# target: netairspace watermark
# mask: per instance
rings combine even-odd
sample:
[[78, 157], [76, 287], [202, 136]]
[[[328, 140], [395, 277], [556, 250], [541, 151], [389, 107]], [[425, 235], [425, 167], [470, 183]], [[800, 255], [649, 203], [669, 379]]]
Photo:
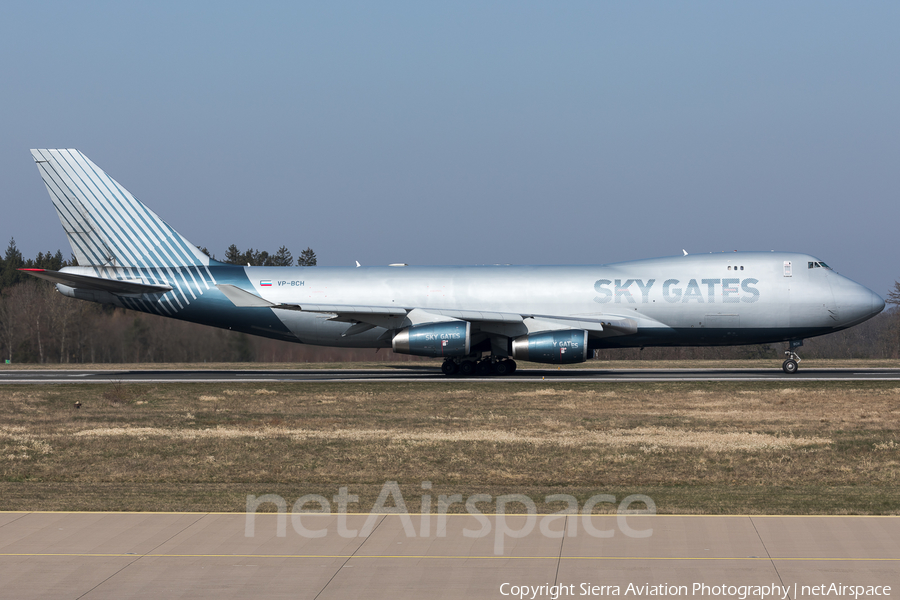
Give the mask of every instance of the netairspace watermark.
[[[405, 534], [408, 538], [432, 536], [432, 523], [436, 538], [446, 537], [449, 509], [454, 505], [463, 504], [467, 512], [476, 522], [478, 528], [464, 528], [461, 534], [468, 538], [482, 538], [494, 535], [494, 555], [503, 555], [506, 539], [522, 538], [532, 533], [536, 526], [546, 538], [576, 537], [581, 527], [589, 537], [612, 538], [616, 533], [616, 529], [598, 529], [591, 517], [602, 516], [592, 513], [599, 504], [616, 504], [616, 524], [618, 531], [630, 538], [646, 538], [652, 536], [653, 528], [633, 529], [626, 520], [629, 515], [656, 514], [656, 505], [652, 499], [642, 494], [629, 495], [617, 503], [614, 495], [600, 494], [590, 497], [580, 508], [577, 498], [567, 494], [555, 494], [544, 497], [545, 503], [565, 503], [565, 509], [538, 518], [536, 503], [525, 494], [511, 494], [494, 497], [488, 494], [472, 494], [465, 498], [460, 494], [438, 495], [436, 501], [436, 511], [432, 514], [432, 484], [426, 480], [420, 487], [427, 492], [421, 496], [421, 513], [410, 516], [397, 481], [388, 481], [384, 485], [361, 529], [350, 529], [347, 520], [349, 504], [360, 502], [358, 496], [348, 493], [348, 487], [340, 487], [338, 493], [332, 499], [337, 509], [335, 513], [329, 500], [320, 494], [307, 494], [296, 500], [289, 513], [293, 529], [300, 536], [311, 538], [326, 537], [328, 528], [310, 529], [303, 522], [303, 514], [310, 515], [309, 507], [314, 507], [315, 514], [327, 513], [336, 514], [336, 533], [343, 538], [367, 537], [374, 529], [380, 514], [399, 514]], [[282, 497], [274, 493], [260, 496], [247, 495], [245, 537], [254, 537], [256, 530], [256, 515], [260, 506], [271, 503], [277, 508], [276, 537], [287, 536], [288, 502]], [[481, 502], [494, 505], [493, 515], [483, 513], [478, 506]], [[516, 519], [516, 528], [507, 519], [507, 515], [524, 515], [524, 520]], [[569, 516], [564, 527], [559, 527], [560, 517]], [[640, 504], [645, 508], [632, 510], [631, 506]], [[418, 530], [413, 518], [418, 519]]]
[[693, 596], [734, 598], [738, 600], [766, 599], [794, 600], [807, 597], [822, 597], [827, 596], [857, 599], [861, 597], [891, 596], [891, 586], [861, 585], [846, 585], [842, 583], [822, 583], [818, 585], [783, 585], [776, 583], [765, 585], [740, 585], [693, 583], [689, 586], [685, 585], [655, 584], [601, 585], [591, 583], [571, 584], [519, 585], [503, 582], [498, 590], [502, 596], [533, 600], [540, 598], [555, 599], [578, 596]]

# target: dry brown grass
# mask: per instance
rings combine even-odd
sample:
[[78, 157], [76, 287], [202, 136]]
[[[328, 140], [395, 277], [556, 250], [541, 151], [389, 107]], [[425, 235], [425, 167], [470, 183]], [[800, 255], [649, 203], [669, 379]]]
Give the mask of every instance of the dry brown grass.
[[582, 499], [597, 493], [645, 493], [654, 498], [661, 513], [844, 513], [893, 514], [900, 512], [900, 386], [889, 382], [794, 382], [790, 383], [704, 382], [623, 384], [597, 383], [483, 383], [461, 381], [433, 383], [314, 383], [9, 386], [0, 388], [0, 509], [243, 510], [247, 494], [279, 493], [290, 501], [309, 492], [333, 496], [342, 485], [361, 496], [360, 511], [373, 502], [385, 481], [398, 480], [410, 507], [415, 510], [422, 480], [433, 482], [433, 493], [528, 493], [540, 502], [546, 494], [571, 493]]
[[[146, 427], [103, 427], [78, 431], [73, 434], [58, 434], [100, 438], [118, 437], [145, 440], [151, 437], [161, 437], [175, 440], [228, 439], [244, 438], [258, 440], [277, 440], [283, 438], [290, 441], [300, 442], [315, 439], [361, 442], [378, 441], [401, 443], [489, 442], [493, 443], [543, 445], [553, 447], [595, 446], [600, 450], [607, 448], [622, 448], [638, 445], [643, 452], [658, 451], [671, 451], [688, 448], [716, 452], [740, 451], [757, 452], [829, 444], [831, 440], [823, 438], [781, 437], [750, 432], [737, 432], [725, 433], [688, 431], [661, 427], [641, 427], [627, 430], [562, 432], [542, 435], [479, 428], [462, 431], [408, 432], [379, 429], [342, 429], [323, 431], [312, 429], [293, 429], [282, 427], [240, 428], [217, 426], [216, 428], [194, 429]], [[542, 423], [550, 429], [559, 429], [560, 423], [556, 421]], [[881, 444], [877, 449], [894, 449], [889, 445]]]

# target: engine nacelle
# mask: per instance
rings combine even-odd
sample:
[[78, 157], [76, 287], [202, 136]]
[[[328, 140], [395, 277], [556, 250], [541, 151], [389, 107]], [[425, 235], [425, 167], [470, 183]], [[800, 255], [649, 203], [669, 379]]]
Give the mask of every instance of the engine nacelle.
[[586, 361], [588, 357], [588, 332], [584, 330], [562, 330], [531, 334], [517, 338], [512, 341], [512, 355], [514, 359], [539, 363], [566, 364], [580, 363]]
[[470, 354], [470, 323], [466, 321], [452, 321], [412, 326], [402, 330], [393, 337], [392, 346], [394, 352], [420, 356], [445, 358], [452, 357], [462, 357]]

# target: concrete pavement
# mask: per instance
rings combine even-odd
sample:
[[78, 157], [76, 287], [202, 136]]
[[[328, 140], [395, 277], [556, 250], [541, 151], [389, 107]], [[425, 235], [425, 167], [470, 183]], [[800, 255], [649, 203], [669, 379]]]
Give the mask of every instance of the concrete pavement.
[[[812, 586], [832, 584], [846, 586], [892, 586], [888, 597], [900, 594], [900, 517], [810, 516], [628, 516], [626, 527], [648, 537], [628, 537], [613, 515], [593, 516], [587, 525], [612, 537], [592, 537], [580, 516], [535, 517], [521, 515], [504, 517], [506, 530], [526, 536], [505, 535], [498, 555], [497, 516], [487, 515], [491, 528], [487, 535], [470, 537], [484, 526], [469, 514], [448, 516], [445, 536], [438, 535], [435, 514], [425, 527], [419, 515], [411, 515], [413, 538], [399, 515], [375, 515], [373, 530], [365, 537], [341, 537], [337, 514], [302, 515], [299, 529], [288, 516], [280, 537], [277, 514], [256, 514], [250, 536], [245, 514], [179, 513], [34, 513], [0, 513], [0, 598], [311, 598], [511, 598], [528, 589], [527, 597], [552, 598], [554, 591], [559, 598], [607, 595], [617, 587], [620, 595], [633, 597], [654, 591], [696, 597], [740, 597], [740, 585], [750, 598], [753, 585], [764, 598], [785, 597], [770, 586], [785, 587], [789, 598], [815, 597]], [[345, 530], [361, 530], [369, 515], [347, 515]], [[324, 533], [322, 538], [299, 534], [303, 531]]]

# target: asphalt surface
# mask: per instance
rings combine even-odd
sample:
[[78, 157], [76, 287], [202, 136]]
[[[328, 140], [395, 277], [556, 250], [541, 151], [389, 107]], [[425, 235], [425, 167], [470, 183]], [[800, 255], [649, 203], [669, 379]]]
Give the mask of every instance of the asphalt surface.
[[[558, 598], [607, 596], [618, 585], [620, 596], [659, 595], [662, 584], [665, 594], [709, 598], [731, 598], [888, 597], [900, 594], [900, 517], [808, 516], [626, 516], [623, 525], [616, 515], [590, 517], [590, 535], [583, 516], [537, 516], [515, 515], [482, 517], [491, 527], [486, 535], [471, 535], [486, 528], [469, 514], [447, 516], [444, 534], [439, 536], [433, 514], [426, 532], [420, 515], [412, 515], [407, 530], [400, 515], [303, 515], [301, 519], [265, 514], [157, 513], [0, 513], [0, 598], [68, 598], [89, 600], [131, 598], [290, 598], [295, 599], [552, 598], [555, 584]], [[822, 593], [832, 586], [855, 586], [851, 593]], [[371, 531], [362, 531], [371, 517]]]
[[801, 369], [793, 375], [785, 374], [777, 365], [770, 369], [646, 369], [616, 370], [610, 369], [519, 369], [513, 376], [465, 377], [445, 377], [437, 367], [404, 366], [379, 369], [307, 369], [285, 370], [111, 370], [93, 371], [71, 370], [24, 370], [0, 369], [0, 384], [110, 383], [114, 382], [147, 383], [182, 382], [377, 382], [442, 381], [450, 383], [459, 381], [524, 382], [561, 381], [570, 382], [658, 382], [681, 381], [894, 381], [900, 380], [900, 369], [879, 368], [865, 369]]

